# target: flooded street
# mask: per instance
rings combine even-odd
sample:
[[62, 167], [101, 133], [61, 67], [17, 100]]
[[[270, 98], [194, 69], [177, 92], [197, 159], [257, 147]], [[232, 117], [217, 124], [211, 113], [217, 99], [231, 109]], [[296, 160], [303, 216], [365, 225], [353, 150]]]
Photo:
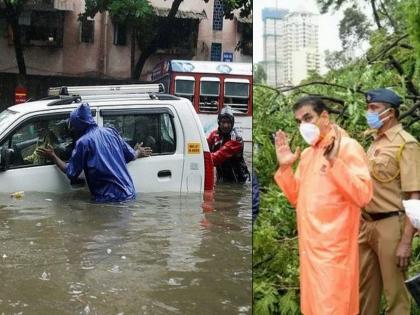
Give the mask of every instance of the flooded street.
[[[0, 193], [0, 275], [2, 284], [0, 288], [0, 313], [9, 314], [225, 314], [251, 314], [251, 234], [252, 230], [251, 209], [251, 184], [243, 186], [233, 185], [219, 185], [216, 189], [214, 204], [203, 210], [200, 196], [156, 195], [139, 194], [136, 201], [131, 203], [106, 205], [90, 203], [88, 194], [75, 192], [63, 195], [39, 193], [25, 193], [21, 199], [15, 199]], [[247, 153], [248, 166], [251, 154]]]

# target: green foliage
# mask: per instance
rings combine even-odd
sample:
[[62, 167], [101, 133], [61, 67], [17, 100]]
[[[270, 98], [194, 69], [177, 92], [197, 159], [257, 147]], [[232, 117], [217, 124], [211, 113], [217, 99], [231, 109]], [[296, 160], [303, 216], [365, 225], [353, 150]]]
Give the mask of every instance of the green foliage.
[[[254, 90], [254, 112], [253, 139], [255, 147], [253, 162], [259, 173], [260, 184], [262, 188], [260, 208], [260, 213], [253, 232], [253, 264], [254, 300], [254, 314], [299, 314], [299, 292], [297, 239], [295, 211], [289, 204], [274, 182], [273, 177], [276, 167], [274, 147], [272, 143], [272, 133], [279, 128], [292, 132], [295, 127], [294, 119], [290, 109], [291, 104], [288, 99], [269, 87], [257, 86]], [[299, 138], [295, 143], [301, 143]]]
[[253, 65], [253, 82], [256, 84], [263, 84], [266, 82], [267, 76], [264, 69], [263, 63], [258, 63]]
[[254, 297], [257, 302], [253, 306], [253, 313], [256, 315], [273, 314], [278, 313], [279, 296], [278, 292], [274, 286], [270, 283], [264, 282], [259, 282], [253, 281], [253, 289]]
[[357, 45], [363, 40], [367, 39], [369, 35], [370, 24], [367, 19], [366, 15], [357, 8], [352, 7], [348, 8], [344, 12], [344, 18], [340, 21], [339, 28], [339, 36], [342, 43], [344, 49], [348, 49]]
[[417, 61], [416, 66], [416, 71], [419, 76], [420, 74], [420, 2], [417, 0], [410, 0], [403, 3], [401, 12], [403, 12], [406, 20], [408, 33], [409, 33], [416, 52]]
[[141, 21], [145, 19], [149, 19], [153, 14], [153, 9], [148, 0], [120, 0], [116, 1], [110, 0], [86, 0], [85, 5], [85, 13], [81, 16], [83, 18], [88, 16], [92, 18], [99, 12], [108, 11], [111, 17], [114, 22], [123, 23], [132, 26], [138, 26]]
[[331, 51], [327, 50], [324, 52], [325, 56], [325, 63], [326, 67], [330, 70], [337, 70], [343, 67], [351, 61], [351, 59], [347, 56], [346, 55], [345, 51]]
[[13, 7], [16, 13], [18, 14], [22, 11], [24, 6], [28, 1], [29, 0], [2, 0], [4, 1], [0, 1], [0, 2], [4, 2], [5, 6], [6, 4], [7, 9], [11, 7]]

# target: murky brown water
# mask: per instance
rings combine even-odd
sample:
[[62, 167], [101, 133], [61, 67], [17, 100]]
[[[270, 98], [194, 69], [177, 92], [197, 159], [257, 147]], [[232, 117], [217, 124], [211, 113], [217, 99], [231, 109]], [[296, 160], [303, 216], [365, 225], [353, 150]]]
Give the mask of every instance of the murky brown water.
[[35, 193], [26, 193], [22, 199], [13, 199], [8, 195], [0, 195], [0, 312], [6, 314], [174, 314], [251, 314], [251, 291], [251, 188], [249, 184], [245, 186], [229, 185], [218, 185], [214, 203], [208, 208], [214, 211], [203, 212], [199, 196], [180, 197], [175, 195], [139, 195], [136, 201], [122, 205], [100, 205], [88, 202], [90, 195], [77, 193], [58, 195]]

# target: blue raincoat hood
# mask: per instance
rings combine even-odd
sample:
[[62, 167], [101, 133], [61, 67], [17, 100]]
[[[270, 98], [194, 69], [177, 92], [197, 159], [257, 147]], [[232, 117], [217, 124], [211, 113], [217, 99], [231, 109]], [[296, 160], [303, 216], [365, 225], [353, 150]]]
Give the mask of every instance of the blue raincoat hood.
[[92, 116], [91, 110], [88, 103], [82, 103], [79, 107], [72, 111], [69, 118], [69, 125], [71, 129], [78, 133], [83, 133], [88, 127], [97, 125]]

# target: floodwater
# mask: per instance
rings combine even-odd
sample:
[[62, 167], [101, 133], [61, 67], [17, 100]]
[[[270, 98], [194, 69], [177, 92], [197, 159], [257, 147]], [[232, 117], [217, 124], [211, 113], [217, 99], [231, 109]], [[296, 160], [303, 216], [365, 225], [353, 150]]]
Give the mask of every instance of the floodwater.
[[124, 204], [97, 204], [89, 202], [89, 195], [85, 193], [54, 194], [36, 193], [25, 193], [22, 198], [16, 199], [0, 193], [0, 314], [126, 314], [251, 314], [252, 290], [251, 254], [252, 250], [251, 184], [243, 185], [219, 185], [216, 189], [214, 200], [203, 208], [200, 196], [183, 196], [163, 194], [144, 195], [139, 194], [136, 201]]

